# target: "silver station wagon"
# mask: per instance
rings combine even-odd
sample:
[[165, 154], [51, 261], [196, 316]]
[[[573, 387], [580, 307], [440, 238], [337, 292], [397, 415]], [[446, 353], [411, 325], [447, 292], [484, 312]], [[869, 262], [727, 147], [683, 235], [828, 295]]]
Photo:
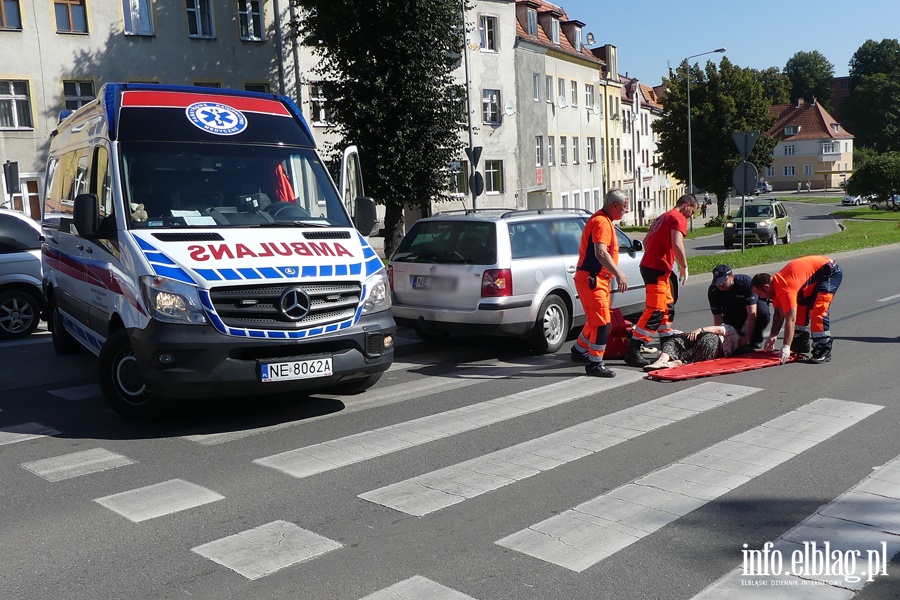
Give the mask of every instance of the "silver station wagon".
[[[553, 353], [560, 349], [572, 329], [584, 325], [585, 318], [574, 284], [582, 232], [590, 214], [586, 211], [569, 209], [449, 211], [417, 221], [409, 230], [390, 259], [388, 270], [392, 292], [393, 316], [398, 325], [413, 327], [421, 339], [438, 340], [452, 333], [510, 336], [528, 340], [532, 350], [541, 353]], [[642, 252], [641, 242], [630, 238], [617, 228], [620, 252], [619, 265], [627, 276], [630, 286], [627, 292], [612, 294], [612, 308], [622, 308], [624, 313], [642, 309], [644, 302], [644, 288], [639, 269]]]

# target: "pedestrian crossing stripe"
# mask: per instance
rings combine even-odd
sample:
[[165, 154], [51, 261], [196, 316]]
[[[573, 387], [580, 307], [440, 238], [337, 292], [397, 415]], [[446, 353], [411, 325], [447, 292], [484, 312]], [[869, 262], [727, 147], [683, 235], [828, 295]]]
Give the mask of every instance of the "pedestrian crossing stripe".
[[619, 444], [648, 432], [693, 416], [758, 392], [759, 388], [708, 382], [564, 429], [560, 431], [473, 459], [361, 494], [360, 498], [415, 516], [422, 516], [500, 488]]
[[473, 597], [444, 586], [419, 575], [410, 578], [366, 596], [359, 600], [475, 600]]
[[94, 501], [134, 522], [141, 522], [224, 499], [224, 496], [198, 485], [178, 479], [168, 481], [96, 499]]
[[82, 451], [45, 459], [23, 463], [19, 466], [49, 481], [56, 482], [71, 478], [95, 473], [132, 464], [136, 462], [124, 456], [101, 448], [96, 448], [91, 450]]
[[32, 422], [27, 423], [23, 423], [0, 428], [0, 445], [5, 445], [34, 439], [46, 436], [55, 436], [60, 434], [59, 431], [40, 423]]
[[822, 442], [883, 408], [876, 405], [830, 399], [819, 399], [757, 427], [728, 439], [555, 516], [497, 541], [498, 545], [577, 572], [581, 572], [668, 524]]

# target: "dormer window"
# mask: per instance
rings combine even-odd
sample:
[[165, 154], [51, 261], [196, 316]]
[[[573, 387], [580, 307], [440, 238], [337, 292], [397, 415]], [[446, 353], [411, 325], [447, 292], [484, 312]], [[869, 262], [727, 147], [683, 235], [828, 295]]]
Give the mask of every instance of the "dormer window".
[[582, 52], [582, 29], [578, 26], [575, 30], [575, 42], [574, 47], [577, 52]]
[[554, 18], [552, 21], [551, 29], [552, 33], [552, 42], [557, 45], [560, 45], [560, 23], [558, 19]]
[[527, 33], [532, 36], [537, 37], [537, 11], [533, 9], [527, 9]]
[[840, 130], [840, 125], [837, 123], [833, 123], [832, 126], [833, 131], [837, 134]]
[[800, 126], [798, 125], [790, 125], [785, 127], [784, 131], [785, 135], [789, 136], [798, 134], [800, 131]]

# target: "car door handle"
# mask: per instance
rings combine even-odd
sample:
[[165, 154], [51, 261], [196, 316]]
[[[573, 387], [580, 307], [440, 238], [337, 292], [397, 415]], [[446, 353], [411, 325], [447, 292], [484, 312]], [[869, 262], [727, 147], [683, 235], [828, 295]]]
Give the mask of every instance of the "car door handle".
[[93, 251], [92, 247], [89, 246], [84, 250], [88, 253], [92, 253]]
[[576, 272], [577, 268], [573, 266], [569, 266], [566, 271], [570, 274], [574, 274]]
[[76, 249], [82, 251], [84, 250], [84, 246], [79, 244], [77, 246], [76, 244]]

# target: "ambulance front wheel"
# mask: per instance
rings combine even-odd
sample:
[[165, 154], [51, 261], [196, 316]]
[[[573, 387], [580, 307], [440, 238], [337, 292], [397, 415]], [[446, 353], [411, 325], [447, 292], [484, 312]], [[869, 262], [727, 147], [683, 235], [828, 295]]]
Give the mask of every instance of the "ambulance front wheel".
[[163, 412], [167, 404], [166, 400], [147, 388], [141, 378], [136, 357], [126, 330], [120, 329], [110, 336], [101, 350], [99, 358], [99, 383], [105, 397], [115, 411], [126, 418], [141, 420], [151, 420], [160, 416]]

